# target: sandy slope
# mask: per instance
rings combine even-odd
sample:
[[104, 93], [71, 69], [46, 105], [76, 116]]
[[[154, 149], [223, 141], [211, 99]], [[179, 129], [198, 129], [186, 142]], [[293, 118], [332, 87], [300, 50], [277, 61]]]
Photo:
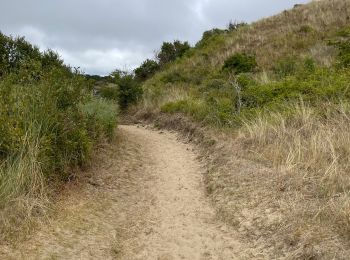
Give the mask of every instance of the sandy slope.
[[249, 250], [238, 239], [234, 231], [215, 219], [214, 211], [205, 195], [201, 172], [201, 167], [191, 146], [178, 141], [174, 133], [160, 132], [136, 126], [121, 126], [118, 133], [119, 137], [115, 145], [103, 152], [103, 160], [86, 174], [82, 185], [72, 185], [59, 206], [60, 212], [50, 224], [46, 224], [26, 242], [16, 247], [1, 248], [0, 259], [133, 259], [157, 259], [161, 260], [182, 259], [250, 259]]

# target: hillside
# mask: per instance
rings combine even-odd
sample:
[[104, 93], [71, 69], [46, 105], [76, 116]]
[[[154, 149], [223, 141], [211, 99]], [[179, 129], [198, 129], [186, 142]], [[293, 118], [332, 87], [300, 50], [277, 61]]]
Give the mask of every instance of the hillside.
[[350, 82], [350, 2], [343, 0], [329, 1], [316, 1], [287, 10], [278, 15], [250, 24], [238, 24], [229, 30], [214, 29], [205, 33], [203, 39], [181, 57], [170, 63], [143, 84], [143, 100], [130, 110], [138, 120], [150, 120], [160, 127], [174, 128], [183, 132], [198, 144], [207, 163], [208, 171], [205, 177], [207, 191], [216, 206], [219, 217], [237, 228], [247, 238], [257, 242], [266, 239], [272, 258], [303, 259], [346, 259], [349, 254], [350, 210], [349, 188], [350, 128], [349, 86]]
[[[318, 1], [306, 5], [297, 7], [270, 18], [245, 26], [237, 26], [237, 29], [228, 32], [224, 30], [214, 30], [206, 32], [203, 39], [183, 57], [172, 63], [168, 64], [166, 68], [144, 84], [145, 93], [144, 97], [147, 110], [152, 107], [157, 108], [170, 101], [185, 99], [180, 96], [189, 94], [196, 99], [204, 100], [203, 93], [209, 97], [216, 87], [222, 89], [221, 85], [231, 81], [238, 81], [241, 88], [249, 84], [249, 91], [258, 91], [251, 86], [264, 85], [266, 89], [269, 84], [276, 84], [272, 88], [278, 88], [276, 82], [282, 84], [287, 80], [292, 80], [302, 69], [315, 69], [316, 73], [325, 68], [330, 68], [336, 61], [340, 41], [344, 42], [342, 48], [346, 48], [347, 42], [346, 40], [349, 36], [349, 3], [345, 1]], [[235, 53], [253, 55], [257, 63], [257, 68], [252, 68], [255, 72], [248, 75], [239, 75], [238, 79], [233, 79], [234, 70], [222, 70], [226, 60]], [[198, 108], [206, 109], [204, 104], [197, 104]], [[219, 124], [231, 124], [220, 119]], [[326, 93], [327, 97], [331, 97], [331, 93]], [[227, 88], [234, 88], [234, 86], [227, 86]], [[217, 100], [217, 93], [213, 93]], [[234, 95], [236, 93], [224, 93]], [[200, 117], [199, 113], [193, 113]]]

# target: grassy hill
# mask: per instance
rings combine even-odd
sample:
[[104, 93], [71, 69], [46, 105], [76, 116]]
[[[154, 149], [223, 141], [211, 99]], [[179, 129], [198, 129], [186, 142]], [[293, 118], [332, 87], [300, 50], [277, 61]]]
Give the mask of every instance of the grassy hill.
[[[269, 174], [248, 177], [224, 167], [216, 167], [207, 177], [208, 189], [225, 220], [241, 227], [246, 209], [259, 213], [258, 222], [253, 222], [262, 232], [257, 236], [248, 227], [245, 234], [252, 239], [266, 239], [274, 249], [271, 257], [310, 259], [346, 259], [349, 254], [350, 214], [350, 179], [349, 174], [350, 160], [350, 102], [350, 2], [345, 0], [316, 1], [287, 10], [275, 16], [247, 25], [238, 25], [231, 30], [214, 30], [206, 32], [201, 40], [182, 57], [170, 63], [143, 84], [144, 93], [142, 102], [135, 108], [140, 118], [163, 115], [185, 117], [219, 134], [226, 133], [226, 143], [230, 142], [232, 150], [226, 152], [272, 169]], [[234, 201], [245, 201], [245, 205], [235, 205]], [[272, 207], [275, 214], [272, 221], [269, 213]], [[221, 164], [229, 163], [221, 158]], [[244, 183], [249, 189], [241, 188]]]
[[[233, 118], [225, 114], [225, 109], [236, 104], [227, 104], [229, 101], [219, 96], [218, 88], [223, 96], [238, 96], [236, 88], [241, 88], [242, 100], [251, 99], [243, 103], [243, 107], [256, 108], [271, 102], [271, 96], [278, 92], [278, 98], [294, 98], [300, 94], [305, 94], [307, 99], [319, 98], [330, 98], [340, 94], [329, 88], [322, 93], [315, 90], [308, 97], [309, 86], [301, 86], [297, 90], [293, 81], [301, 81], [295, 77], [304, 77], [306, 82], [308, 77], [315, 77], [317, 81], [319, 74], [332, 81], [332, 77], [338, 78], [338, 73], [346, 77], [346, 72], [336, 72], [332, 73], [331, 68], [337, 61], [340, 43], [349, 36], [349, 5], [347, 1], [320, 1], [297, 7], [270, 18], [259, 21], [250, 25], [240, 26], [235, 30], [228, 32], [224, 30], [208, 32], [202, 40], [182, 58], [169, 65], [161, 72], [145, 83], [145, 104], [147, 109], [161, 107], [170, 101], [174, 102], [188, 100], [187, 104], [174, 104], [163, 109], [168, 110], [184, 110], [201, 120], [205, 119], [221, 125], [232, 125]], [[223, 70], [224, 63], [236, 53], [255, 56], [257, 66], [252, 73], [234, 73], [234, 69], [230, 70]], [[201, 109], [205, 110], [209, 106], [212, 111], [210, 100], [217, 105], [218, 113], [211, 118], [201, 115]], [[284, 85], [291, 90], [283, 94]], [[314, 86], [319, 82], [308, 82]], [[328, 75], [323, 76], [325, 68]], [[307, 74], [305, 70], [313, 70]], [[260, 92], [264, 92], [263, 98]], [[190, 100], [186, 97], [190, 94]], [[210, 99], [212, 95], [215, 100]], [[306, 87], [308, 91], [303, 91]]]

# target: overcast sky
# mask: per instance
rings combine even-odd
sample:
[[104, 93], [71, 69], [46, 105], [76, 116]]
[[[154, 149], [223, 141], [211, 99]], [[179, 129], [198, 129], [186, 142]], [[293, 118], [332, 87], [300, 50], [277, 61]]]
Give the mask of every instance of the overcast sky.
[[291, 8], [294, 4], [309, 2], [305, 0], [151, 0], [0, 0], [0, 31], [6, 34], [25, 36], [27, 40], [37, 45], [43, 50], [49, 48], [56, 50], [67, 63], [75, 67], [81, 67], [85, 73], [106, 75], [116, 68], [125, 69], [130, 69], [134, 68], [147, 58], [154, 58], [154, 53], [161, 45], [163, 41], [186, 40], [193, 44], [200, 39], [204, 31], [215, 27], [224, 28], [230, 20], [250, 22], [278, 13], [285, 9]]

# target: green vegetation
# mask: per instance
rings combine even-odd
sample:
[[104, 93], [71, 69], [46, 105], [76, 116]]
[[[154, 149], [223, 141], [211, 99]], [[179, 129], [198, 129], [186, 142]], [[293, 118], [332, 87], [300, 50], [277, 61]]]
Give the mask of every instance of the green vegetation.
[[223, 68], [224, 69], [235, 74], [246, 73], [253, 72], [254, 70], [257, 66], [256, 60], [254, 56], [243, 53], [237, 53], [232, 56], [226, 60], [225, 60]]
[[81, 109], [87, 121], [87, 128], [89, 135], [93, 137], [93, 140], [98, 140], [106, 136], [111, 139], [112, 139], [114, 135], [114, 131], [117, 125], [116, 115], [118, 111], [116, 104], [114, 100], [109, 100], [93, 98], [88, 102], [82, 104]]
[[[5, 215], [1, 217], [1, 238], [5, 235], [7, 230], [13, 228], [24, 219], [19, 215], [12, 218], [12, 214], [21, 214], [25, 211], [27, 215], [31, 215], [30, 208], [37, 212], [41, 197], [45, 196], [45, 191], [49, 181], [55, 179], [68, 180], [72, 174], [71, 168], [84, 165], [89, 159], [94, 145], [104, 136], [112, 138], [116, 122], [117, 111], [116, 104], [93, 96], [91, 82], [76, 70], [66, 66], [56, 53], [50, 50], [43, 53], [22, 38], [13, 38], [0, 34], [0, 178], [0, 209]], [[26, 209], [19, 210], [18, 204], [24, 201], [28, 201]], [[35, 208], [31, 203], [35, 203]], [[10, 221], [15, 221], [15, 225]]]
[[124, 110], [130, 106], [131, 105], [136, 103], [142, 94], [142, 89], [134, 74], [119, 70], [115, 70], [112, 74], [113, 81], [116, 85], [118, 89], [117, 95], [118, 103], [121, 109]]
[[172, 43], [166, 42], [165, 41], [161, 47], [161, 49], [157, 55], [157, 59], [159, 63], [160, 67], [163, 67], [170, 62], [174, 61], [178, 58], [181, 58], [190, 48], [190, 46], [187, 41], [183, 43], [179, 41], [175, 41]]
[[[309, 17], [303, 17], [306, 23], [292, 27], [282, 27], [293, 19], [298, 20], [303, 15], [296, 9], [287, 12], [288, 16], [283, 14], [251, 25], [243, 23], [231, 23], [226, 30], [215, 29], [205, 32], [202, 38], [195, 47], [189, 50], [188, 54], [176, 60], [145, 82], [144, 87], [144, 96], [149, 109], [159, 109], [164, 112], [171, 113], [183, 113], [190, 116], [197, 121], [203, 121], [213, 126], [238, 128], [244, 120], [253, 116], [263, 110], [282, 109], [289, 103], [293, 103], [301, 99], [306, 102], [317, 106], [320, 102], [338, 102], [349, 97], [349, 74], [348, 70], [349, 56], [349, 36], [347, 24], [334, 17], [331, 10], [326, 12], [329, 25], [326, 29], [321, 31], [318, 24]], [[169, 96], [173, 92], [167, 90], [175, 88], [184, 89], [184, 85], [186, 94], [184, 100]], [[264, 31], [269, 31], [271, 35], [265, 40], [272, 44], [260, 41]], [[277, 45], [289, 38], [289, 43], [279, 49]], [[272, 25], [276, 23], [281, 24], [281, 28], [277, 29]], [[339, 16], [346, 17], [346, 11]], [[316, 17], [320, 14], [312, 13]], [[304, 37], [300, 38], [301, 33]]]
[[156, 61], [148, 59], [142, 63], [141, 66], [136, 69], [135, 70], [135, 76], [138, 81], [142, 81], [141, 82], [146, 80], [152, 76], [160, 69], [160, 66]]

